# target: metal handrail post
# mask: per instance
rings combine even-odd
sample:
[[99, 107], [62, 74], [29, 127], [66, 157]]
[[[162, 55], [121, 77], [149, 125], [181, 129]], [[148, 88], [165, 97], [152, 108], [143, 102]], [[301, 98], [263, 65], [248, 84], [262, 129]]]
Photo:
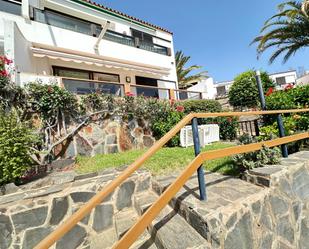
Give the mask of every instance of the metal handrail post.
[[[197, 173], [199, 186], [200, 198], [201, 201], [207, 200], [206, 189], [205, 181], [205, 177], [203, 167], [203, 165], [202, 165], [198, 168]], [[197, 118], [193, 118], [192, 121], [192, 130], [194, 146], [195, 156], [197, 156], [200, 154], [201, 150], [199, 135]]]

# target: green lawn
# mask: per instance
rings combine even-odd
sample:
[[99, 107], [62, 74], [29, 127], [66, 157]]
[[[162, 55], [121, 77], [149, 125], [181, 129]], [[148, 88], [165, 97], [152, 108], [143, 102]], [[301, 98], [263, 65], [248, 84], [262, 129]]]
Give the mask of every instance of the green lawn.
[[[188, 163], [192, 161], [194, 157], [194, 151], [193, 147], [185, 148], [176, 147], [174, 148], [162, 148], [143, 165], [143, 168], [146, 168], [156, 175], [168, 174], [181, 169], [188, 165]], [[98, 171], [109, 168], [120, 167], [131, 163], [145, 152], [145, 150], [135, 150], [121, 153], [103, 155], [97, 155], [93, 157], [85, 157], [79, 156], [77, 159], [77, 166], [75, 170], [79, 173], [86, 173]], [[206, 170], [232, 175], [236, 175], [239, 173], [234, 168], [230, 156], [225, 158], [218, 159], [207, 162], [204, 166]], [[220, 142], [211, 144], [202, 149], [204, 151], [215, 150], [230, 147], [234, 145], [233, 143], [225, 143]]]

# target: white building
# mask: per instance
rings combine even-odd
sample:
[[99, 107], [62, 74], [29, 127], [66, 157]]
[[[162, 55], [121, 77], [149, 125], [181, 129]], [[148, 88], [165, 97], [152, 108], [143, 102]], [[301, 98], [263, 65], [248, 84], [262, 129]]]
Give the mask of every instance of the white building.
[[269, 77], [273, 80], [276, 85], [276, 88], [279, 89], [284, 89], [287, 85], [292, 84], [290, 85], [295, 85], [297, 82], [297, 74], [296, 70], [291, 70], [289, 71], [281, 72], [277, 73], [269, 74]]
[[234, 82], [235, 81], [225, 81], [221, 82], [218, 82], [214, 85], [216, 94], [215, 95], [216, 98], [220, 98], [225, 97], [227, 96], [230, 88]]
[[210, 77], [210, 78], [205, 79], [195, 83], [192, 84], [194, 85], [190, 87], [186, 90], [191, 91], [188, 93], [189, 97], [193, 98], [195, 95], [197, 99], [197, 93], [201, 93], [201, 94], [200, 98], [205, 99], [214, 99], [216, 96], [216, 90], [214, 82], [214, 79]]
[[305, 74], [296, 80], [296, 84], [299, 85], [308, 85], [309, 83], [309, 72], [305, 72], [307, 73]]
[[130, 92], [134, 94], [164, 98], [179, 98], [179, 92], [170, 89], [178, 89], [175, 65], [173, 43], [173, 34], [165, 29], [87, 0], [0, 0], [0, 54], [5, 54], [8, 58], [13, 59], [14, 63], [16, 82], [21, 85], [31, 81], [39, 79], [44, 83], [55, 82], [76, 93], [80, 94], [98, 91], [121, 95]]

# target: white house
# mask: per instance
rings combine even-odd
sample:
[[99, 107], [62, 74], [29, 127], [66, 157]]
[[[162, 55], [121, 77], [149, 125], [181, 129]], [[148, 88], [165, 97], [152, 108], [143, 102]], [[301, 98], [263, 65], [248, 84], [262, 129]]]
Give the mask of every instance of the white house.
[[308, 85], [309, 83], [309, 72], [306, 72], [305, 74], [297, 79], [296, 82], [297, 85]]
[[218, 98], [226, 97], [228, 93], [230, 88], [234, 82], [235, 81], [221, 81], [223, 82], [218, 82], [214, 85], [216, 94], [215, 97]]
[[45, 83], [55, 82], [76, 93], [80, 94], [98, 91], [121, 95], [130, 92], [134, 94], [164, 98], [179, 98], [180, 93], [172, 89], [178, 89], [173, 46], [173, 34], [168, 30], [88, 0], [0, 0], [0, 53], [5, 55], [14, 61], [16, 83], [21, 84], [38, 79]]
[[190, 91], [188, 94], [192, 99], [195, 95], [197, 99], [198, 98], [197, 93], [201, 93], [201, 94], [200, 98], [205, 99], [214, 99], [216, 95], [216, 90], [214, 82], [214, 79], [210, 77], [211, 78], [208, 78], [192, 84], [193, 85], [186, 90]]
[[296, 70], [291, 70], [289, 71], [281, 72], [277, 73], [269, 74], [269, 77], [275, 82], [277, 90], [278, 89], [282, 89], [286, 86], [290, 84], [295, 85], [297, 82], [297, 74]]

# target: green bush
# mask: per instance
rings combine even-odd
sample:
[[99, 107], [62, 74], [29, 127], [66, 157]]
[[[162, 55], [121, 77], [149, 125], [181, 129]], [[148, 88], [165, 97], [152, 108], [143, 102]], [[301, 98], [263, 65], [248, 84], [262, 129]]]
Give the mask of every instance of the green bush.
[[17, 114], [14, 110], [10, 113], [1, 112], [0, 121], [0, 185], [11, 182], [18, 182], [19, 180], [33, 163], [29, 155], [33, 152], [31, 148], [35, 146], [38, 142], [38, 138], [33, 132], [27, 123], [20, 122]]
[[[156, 139], [160, 139], [162, 137], [168, 132], [184, 117], [184, 113], [182, 112], [176, 111], [172, 111], [168, 113], [166, 117], [162, 118], [158, 118], [152, 125], [153, 135], [154, 135]], [[176, 134], [167, 144], [167, 146], [172, 147], [174, 147], [179, 146], [180, 142], [180, 138], [179, 134]]]
[[[264, 147], [259, 151], [251, 152], [242, 154], [238, 154], [234, 156], [233, 157], [233, 162], [240, 172], [244, 172], [246, 170], [254, 168], [261, 167], [265, 165], [272, 165], [276, 164], [280, 162], [280, 156], [281, 156], [279, 148], [272, 148]], [[239, 138], [239, 143], [242, 144], [250, 144], [256, 142], [256, 140], [249, 135], [245, 134]]]
[[218, 112], [222, 111], [222, 107], [220, 103], [218, 101], [214, 100], [183, 100], [185, 101], [178, 102], [177, 105], [179, 106], [183, 106], [184, 108], [184, 112], [187, 114], [191, 113], [212, 112]]
[[[248, 108], [257, 107], [259, 104], [259, 96], [256, 79], [255, 78], [255, 73], [252, 69], [239, 75], [235, 78], [233, 83], [229, 91], [229, 101], [232, 106], [239, 108], [248, 107]], [[273, 82], [269, 77], [267, 73], [263, 72], [262, 71], [261, 76], [264, 92], [265, 94], [268, 90], [268, 89], [275, 86]]]
[[221, 117], [216, 119], [219, 125], [220, 129], [220, 139], [225, 140], [235, 140], [237, 136], [238, 123], [238, 119], [235, 117]]

